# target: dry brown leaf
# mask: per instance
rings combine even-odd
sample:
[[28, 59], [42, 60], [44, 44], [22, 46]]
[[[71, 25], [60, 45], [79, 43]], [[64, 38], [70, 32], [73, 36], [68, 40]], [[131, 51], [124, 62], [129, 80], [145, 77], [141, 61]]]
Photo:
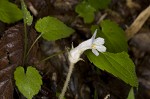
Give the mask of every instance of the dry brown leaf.
[[0, 48], [1, 46], [0, 51], [0, 99], [13, 99], [14, 86], [13, 81], [13, 73], [15, 69], [17, 66], [22, 64], [23, 48], [23, 43], [22, 38], [23, 38], [22, 34], [23, 30], [23, 26], [21, 25], [17, 25], [13, 27], [12, 27], [7, 30], [6, 30], [4, 34], [0, 40]]

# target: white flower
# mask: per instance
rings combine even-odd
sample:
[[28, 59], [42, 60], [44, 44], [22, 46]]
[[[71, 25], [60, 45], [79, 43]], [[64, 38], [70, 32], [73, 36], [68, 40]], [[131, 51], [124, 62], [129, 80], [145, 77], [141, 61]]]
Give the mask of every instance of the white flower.
[[83, 52], [89, 49], [92, 49], [92, 51], [97, 57], [99, 54], [99, 52], [105, 52], [106, 51], [106, 47], [102, 44], [104, 44], [104, 39], [100, 37], [99, 37], [95, 39], [97, 32], [97, 31], [96, 29], [92, 37], [89, 39], [83, 42], [76, 47], [71, 49], [69, 53], [69, 56], [68, 56], [70, 63], [76, 63], [80, 60], [82, 59], [80, 57]]

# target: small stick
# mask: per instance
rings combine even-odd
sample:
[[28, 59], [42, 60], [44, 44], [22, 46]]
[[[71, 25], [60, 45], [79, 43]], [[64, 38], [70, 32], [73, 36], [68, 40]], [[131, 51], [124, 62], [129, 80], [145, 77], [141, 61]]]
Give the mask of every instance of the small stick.
[[32, 4], [31, 2], [28, 2], [28, 7], [34, 16], [37, 16], [38, 14], [38, 12]]
[[150, 16], [150, 4], [145, 10], [141, 12], [135, 20], [131, 25], [130, 27], [125, 30], [128, 40], [134, 36], [141, 28], [146, 21]]
[[140, 6], [138, 3], [133, 2], [133, 0], [126, 0], [126, 4], [130, 9], [134, 8], [138, 8], [139, 10]]

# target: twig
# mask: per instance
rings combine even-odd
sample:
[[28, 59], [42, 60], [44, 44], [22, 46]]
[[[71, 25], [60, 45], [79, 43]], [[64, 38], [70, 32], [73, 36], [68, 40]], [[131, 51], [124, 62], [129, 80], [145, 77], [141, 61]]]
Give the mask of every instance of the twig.
[[28, 7], [34, 16], [37, 16], [38, 14], [38, 12], [32, 4], [31, 2], [28, 2], [29, 7], [28, 5]]
[[140, 6], [140, 5], [136, 3], [131, 0], [126, 0], [126, 4], [129, 8], [133, 9], [131, 8], [138, 8], [139, 10]]
[[150, 4], [145, 10], [141, 12], [135, 20], [131, 25], [130, 27], [126, 29], [126, 32], [125, 30], [128, 40], [134, 36], [141, 28], [146, 21], [150, 16]]
[[106, 13], [104, 13], [99, 19], [97, 23], [98, 24], [103, 20], [105, 19], [108, 14]]
[[105, 99], [109, 99], [110, 98], [110, 94], [108, 94], [103, 98]]

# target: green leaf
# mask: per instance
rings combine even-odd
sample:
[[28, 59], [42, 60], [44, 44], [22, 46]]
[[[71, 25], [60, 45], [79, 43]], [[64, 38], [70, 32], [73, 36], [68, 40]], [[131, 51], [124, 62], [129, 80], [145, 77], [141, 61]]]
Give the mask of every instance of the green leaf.
[[135, 99], [134, 95], [133, 86], [130, 90], [130, 91], [128, 95], [127, 99]]
[[88, 0], [89, 4], [93, 7], [98, 10], [99, 9], [103, 9], [107, 8], [111, 1], [112, 0]]
[[41, 87], [42, 83], [42, 78], [38, 71], [34, 68], [30, 66], [27, 68], [26, 74], [25, 72], [23, 68], [24, 67], [17, 67], [16, 71], [14, 73], [14, 77], [16, 81], [16, 85], [21, 93], [28, 99], [32, 99], [32, 97], [38, 93]]
[[94, 21], [95, 13], [93, 13], [97, 10], [94, 8], [88, 3], [84, 1], [80, 3], [76, 6], [75, 10], [79, 15], [79, 16], [83, 17], [85, 23], [90, 23]]
[[110, 52], [116, 53], [119, 52], [126, 51], [127, 53], [128, 48], [127, 41], [125, 37], [125, 32], [115, 23], [109, 20], [106, 20], [102, 21], [100, 25], [101, 25], [102, 31], [103, 32], [99, 33], [100, 37], [103, 37], [105, 40], [105, 46], [107, 47], [107, 51]]
[[29, 11], [28, 11], [26, 6], [24, 2], [24, 0], [21, 0], [21, 3], [23, 15], [24, 23], [30, 26], [31, 25], [33, 20], [33, 15], [32, 17]]
[[42, 33], [42, 37], [47, 40], [52, 40], [50, 41], [54, 40], [57, 40], [63, 38], [65, 38], [71, 35], [74, 31], [73, 29], [68, 27], [62, 22], [56, 18], [48, 16], [49, 17], [45, 17], [43, 18], [38, 20], [35, 26], [35, 27], [37, 31]]
[[104, 70], [110, 73], [119, 78], [128, 84], [131, 84], [129, 85], [137, 87], [138, 85], [138, 83], [135, 71], [135, 67], [132, 61], [129, 57], [127, 53], [126, 52], [116, 53], [117, 54], [107, 52], [103, 53], [102, 52], [99, 56], [95, 56], [91, 51], [88, 51], [86, 54], [88, 58], [90, 61], [91, 62], [97, 67], [102, 70]]
[[22, 13], [20, 9], [14, 4], [6, 0], [0, 0], [0, 20], [5, 23], [9, 23], [8, 24], [16, 22], [22, 19]]

